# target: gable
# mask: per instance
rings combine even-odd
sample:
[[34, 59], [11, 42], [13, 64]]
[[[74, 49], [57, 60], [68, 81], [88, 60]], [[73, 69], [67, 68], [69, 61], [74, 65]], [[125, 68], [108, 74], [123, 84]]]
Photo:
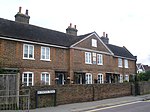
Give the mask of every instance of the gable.
[[84, 38], [78, 42], [72, 45], [71, 48], [75, 48], [85, 50], [90, 50], [104, 53], [111, 54], [113, 53], [108, 49], [108, 48], [101, 40], [99, 36], [94, 32], [95, 33], [92, 33]]

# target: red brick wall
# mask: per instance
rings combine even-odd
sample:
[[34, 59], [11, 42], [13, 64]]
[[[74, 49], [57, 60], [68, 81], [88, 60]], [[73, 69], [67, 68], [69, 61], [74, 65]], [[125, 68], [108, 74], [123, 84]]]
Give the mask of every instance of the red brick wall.
[[19, 68], [21, 74], [24, 72], [34, 72], [34, 79], [35, 84], [38, 83], [39, 80], [40, 82], [41, 72], [49, 72], [51, 77], [51, 84], [55, 84], [55, 71], [64, 71], [68, 72], [69, 66], [69, 54], [68, 50], [64, 49], [57, 48], [51, 47], [50, 48], [50, 57], [51, 61], [44, 61], [40, 60], [41, 52], [41, 45], [30, 44], [33, 45], [34, 45], [34, 60], [23, 59], [23, 45], [24, 43], [12, 41], [4, 40], [1, 39], [0, 42], [0, 67], [5, 68]]
[[[71, 85], [49, 86], [41, 86], [25, 87], [31, 90], [30, 94], [31, 102], [31, 108], [35, 108], [36, 100], [36, 96], [35, 98], [36, 92], [36, 91], [45, 90], [51, 90], [56, 89], [56, 105], [71, 103], [80, 102], [91, 101], [104, 99], [109, 98], [124, 96], [131, 95], [131, 84], [129, 83], [126, 83], [122, 84], [102, 84], [84, 85]], [[46, 104], [46, 100], [52, 97], [49, 95], [44, 95], [47, 97], [43, 97]], [[39, 101], [38, 103], [40, 103]]]
[[[85, 54], [86, 50], [84, 50], [70, 49], [70, 50], [51, 47], [50, 48], [50, 57], [51, 61], [44, 61], [40, 60], [41, 52], [41, 45], [34, 45], [34, 56], [35, 60], [31, 60], [23, 59], [23, 45], [24, 43], [12, 41], [4, 40], [0, 39], [0, 52], [1, 50], [0, 59], [0, 67], [20, 68], [21, 73], [29, 71], [32, 72], [36, 75], [35, 79], [35, 83], [39, 81], [41, 73], [42, 72], [49, 72], [51, 76], [51, 84], [55, 84], [54, 79], [55, 75], [55, 71], [65, 71], [69, 73], [72, 80], [73, 80], [74, 72], [77, 71], [82, 71], [87, 73], [88, 72], [93, 74], [93, 80], [97, 78], [97, 74], [100, 73], [106, 74], [104, 73], [108, 72], [116, 72], [122, 74], [134, 74], [135, 72], [135, 61], [129, 61], [129, 68], [125, 69], [126, 68], [119, 68], [118, 65], [118, 58], [116, 58], [111, 55], [103, 54], [103, 65], [92, 64], [85, 64]], [[91, 37], [84, 42], [77, 45], [79, 47], [85, 47], [89, 49], [95, 50], [99, 50], [107, 52], [109, 51], [98, 41], [98, 48], [94, 48], [90, 46], [92, 45], [87, 43], [91, 43], [91, 39], [93, 38], [98, 39], [94, 36]]]
[[[74, 49], [72, 54], [73, 55], [72, 58], [73, 62], [70, 63], [73, 71], [72, 74], [70, 75], [74, 75], [73, 72], [79, 71], [84, 72], [88, 72], [93, 74], [93, 80], [96, 79], [97, 79], [97, 74], [99, 73], [103, 73], [104, 75], [104, 79], [107, 72], [111, 72], [120, 74], [124, 75], [129, 74], [127, 75], [135, 74], [135, 61], [131, 60], [128, 60], [128, 62], [129, 68], [127, 68], [121, 67], [123, 68], [118, 67], [118, 58], [114, 57], [111, 55], [106, 54], [102, 54], [103, 56], [103, 65], [91, 64], [85, 64], [85, 53], [86, 51]], [[123, 64], [124, 66], [124, 63]]]

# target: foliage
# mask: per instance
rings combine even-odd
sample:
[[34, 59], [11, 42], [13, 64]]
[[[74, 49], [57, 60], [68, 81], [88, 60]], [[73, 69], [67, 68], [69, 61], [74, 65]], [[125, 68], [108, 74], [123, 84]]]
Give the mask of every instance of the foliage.
[[150, 81], [150, 71], [148, 71], [144, 73], [139, 73], [138, 76], [138, 80], [141, 81]]
[[0, 68], [0, 74], [4, 73], [4, 70]]

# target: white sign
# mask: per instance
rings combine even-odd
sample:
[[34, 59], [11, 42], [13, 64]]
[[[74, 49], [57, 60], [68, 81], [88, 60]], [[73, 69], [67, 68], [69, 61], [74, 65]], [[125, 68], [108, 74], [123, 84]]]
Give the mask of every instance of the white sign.
[[55, 90], [47, 90], [43, 91], [38, 91], [37, 94], [50, 94], [55, 93]]

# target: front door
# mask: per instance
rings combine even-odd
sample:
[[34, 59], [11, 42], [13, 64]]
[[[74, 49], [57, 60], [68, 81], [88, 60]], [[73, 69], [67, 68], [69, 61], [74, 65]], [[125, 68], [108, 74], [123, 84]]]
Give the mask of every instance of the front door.
[[76, 73], [74, 74], [75, 84], [85, 84], [85, 73]]
[[64, 84], [64, 74], [63, 73], [59, 73], [58, 76], [58, 80], [59, 78], [58, 83], [60, 84]]
[[56, 72], [56, 76], [57, 80], [56, 79], [56, 84], [59, 84], [64, 85], [65, 83], [65, 73], [61, 72]]

